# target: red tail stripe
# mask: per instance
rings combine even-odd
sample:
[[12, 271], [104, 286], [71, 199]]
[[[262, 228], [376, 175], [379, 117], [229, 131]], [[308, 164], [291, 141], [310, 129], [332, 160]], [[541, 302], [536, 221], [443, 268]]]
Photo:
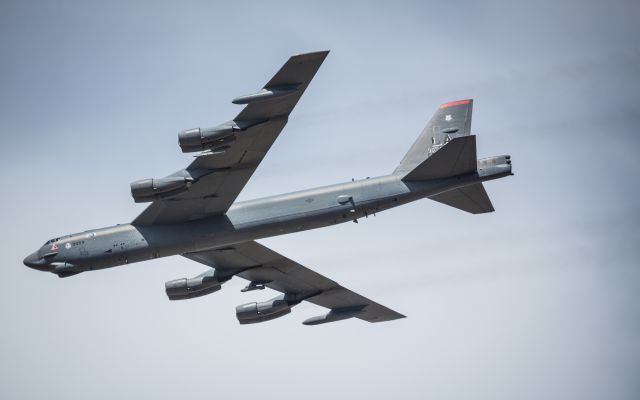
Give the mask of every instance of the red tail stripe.
[[439, 106], [440, 109], [449, 107], [453, 106], [469, 104], [472, 101], [469, 99], [465, 100], [463, 100], [455, 101], [443, 104]]

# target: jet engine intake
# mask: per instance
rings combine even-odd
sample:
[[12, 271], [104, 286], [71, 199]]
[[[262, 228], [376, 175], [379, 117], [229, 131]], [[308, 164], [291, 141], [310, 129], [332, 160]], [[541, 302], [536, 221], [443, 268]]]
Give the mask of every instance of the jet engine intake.
[[190, 187], [194, 180], [194, 179], [181, 176], [170, 176], [165, 178], [155, 179], [143, 179], [131, 183], [131, 193], [136, 203], [147, 202], [162, 198], [170, 197], [185, 191]]
[[183, 131], [178, 133], [179, 144], [183, 153], [209, 150], [214, 153], [223, 152], [229, 148], [229, 143], [235, 141], [238, 133], [265, 123], [270, 120], [242, 120], [234, 121], [232, 120], [214, 127], [206, 128], [196, 128]]
[[236, 307], [236, 315], [240, 324], [246, 324], [257, 323], [266, 321], [281, 317], [291, 312], [291, 303], [285, 299], [285, 295], [282, 295], [263, 302], [254, 302], [241, 305]]
[[170, 300], [178, 300], [189, 299], [206, 295], [217, 291], [221, 289], [221, 283], [215, 276], [215, 270], [213, 269], [193, 278], [185, 278], [169, 281], [165, 283], [165, 290]]
[[179, 132], [178, 136], [181, 149], [184, 153], [200, 151], [225, 145], [227, 143], [234, 140], [234, 134], [241, 130], [235, 122], [231, 121], [214, 127], [208, 128], [195, 128]]

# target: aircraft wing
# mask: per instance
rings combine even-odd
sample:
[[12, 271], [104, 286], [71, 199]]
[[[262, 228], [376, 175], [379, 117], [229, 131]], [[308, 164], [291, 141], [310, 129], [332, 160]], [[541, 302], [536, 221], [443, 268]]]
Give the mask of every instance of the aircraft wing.
[[353, 317], [370, 322], [382, 322], [406, 317], [405, 316], [349, 290], [330, 279], [309, 269], [294, 261], [285, 257], [254, 241], [250, 241], [228, 247], [201, 252], [184, 254], [187, 258], [215, 268], [217, 273], [224, 275], [237, 275], [252, 282], [257, 282], [277, 291], [308, 301], [314, 304], [328, 308], [338, 313], [342, 310], [362, 310]]
[[329, 52], [323, 51], [292, 56], [260, 92], [234, 99], [234, 103], [248, 105], [232, 120], [222, 126], [234, 131], [233, 137], [224, 137], [223, 146], [210, 150], [201, 152], [187, 168], [170, 176], [179, 178], [196, 176], [195, 180], [186, 191], [168, 198], [157, 199], [140, 215], [132, 223], [136, 225], [150, 225], [188, 221], [225, 213], [235, 200], [286, 124], [288, 117]]

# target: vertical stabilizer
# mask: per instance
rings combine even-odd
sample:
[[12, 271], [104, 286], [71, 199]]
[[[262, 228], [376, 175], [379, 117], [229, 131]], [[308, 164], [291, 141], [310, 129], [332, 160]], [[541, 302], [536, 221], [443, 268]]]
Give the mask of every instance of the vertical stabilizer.
[[473, 99], [467, 99], [446, 103], [441, 105], [428, 123], [394, 172], [394, 174], [406, 175], [436, 153], [453, 139], [470, 135], [471, 122], [473, 103]]

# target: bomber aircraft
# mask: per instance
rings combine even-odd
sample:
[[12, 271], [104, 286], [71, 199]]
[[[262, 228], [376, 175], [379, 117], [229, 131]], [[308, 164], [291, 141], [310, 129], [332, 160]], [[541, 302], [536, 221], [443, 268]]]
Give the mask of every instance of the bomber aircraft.
[[420, 199], [427, 198], [475, 214], [495, 211], [481, 182], [512, 175], [510, 155], [503, 155], [480, 159], [476, 158], [476, 136], [470, 134], [473, 101], [469, 99], [442, 104], [392, 173], [386, 175], [241, 202], [235, 200], [286, 124], [290, 114], [326, 57], [328, 50], [292, 56], [260, 91], [234, 99], [232, 103], [246, 105], [234, 119], [214, 127], [185, 130], [177, 134], [182, 152], [197, 152], [195, 158], [188, 167], [163, 178], [138, 180], [130, 185], [134, 202], [152, 202], [133, 222], [54, 238], [24, 259], [24, 264], [34, 269], [53, 273], [62, 278], [85, 272], [163, 257], [179, 255], [210, 267], [199, 276], [168, 281], [164, 287], [170, 300], [188, 299], [213, 293], [236, 275], [249, 281], [243, 292], [269, 288], [283, 293], [268, 301], [248, 303], [237, 307], [235, 313], [241, 325], [275, 319], [289, 313], [292, 307], [304, 300], [328, 308], [328, 313], [303, 321], [307, 326], [354, 318], [374, 323], [402, 318], [403, 315], [353, 292], [334, 281], [260, 244], [254, 240], [353, 221]]

